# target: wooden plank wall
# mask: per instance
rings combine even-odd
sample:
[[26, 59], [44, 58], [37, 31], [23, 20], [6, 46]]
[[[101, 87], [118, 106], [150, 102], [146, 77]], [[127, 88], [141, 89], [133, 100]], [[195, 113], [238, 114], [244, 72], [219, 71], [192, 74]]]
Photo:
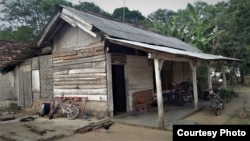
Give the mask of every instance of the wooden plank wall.
[[87, 111], [93, 114], [107, 111], [107, 89], [106, 58], [104, 52], [104, 42], [99, 34], [95, 37], [92, 36], [79, 28], [75, 28], [68, 24], [65, 24], [56, 35], [53, 41], [52, 64], [53, 62], [53, 91], [54, 97], [59, 97], [62, 95], [69, 97], [89, 97], [86, 106], [86, 111]]
[[129, 109], [132, 110], [133, 110], [132, 105], [132, 95], [135, 91], [136, 92], [144, 90], [153, 89], [153, 72], [152, 63], [148, 62], [148, 61], [147, 57], [143, 56], [127, 56], [127, 63], [126, 67], [127, 73], [127, 86], [129, 97]]
[[88, 97], [88, 100], [101, 101], [107, 101], [107, 88], [106, 71], [106, 67], [104, 51], [104, 46], [97, 46], [90, 48], [84, 48], [77, 50], [68, 51], [56, 53], [54, 52], [52, 57], [54, 70], [53, 73], [54, 95], [55, 96], [65, 95], [70, 96], [84, 96]]
[[191, 80], [192, 80], [192, 71], [188, 63], [189, 62], [174, 62], [173, 69], [174, 73], [173, 74], [173, 79], [176, 83], [180, 83], [184, 81]]

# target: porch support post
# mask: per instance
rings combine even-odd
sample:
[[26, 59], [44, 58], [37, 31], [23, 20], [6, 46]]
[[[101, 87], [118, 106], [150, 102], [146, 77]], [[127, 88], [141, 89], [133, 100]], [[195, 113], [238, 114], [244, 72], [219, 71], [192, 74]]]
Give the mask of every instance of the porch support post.
[[211, 73], [211, 66], [210, 68], [211, 62], [209, 61], [206, 62], [207, 70], [207, 78], [208, 84], [209, 94], [212, 94], [213, 92], [212, 88], [211, 90], [212, 86]]
[[193, 62], [189, 62], [189, 64], [192, 70], [193, 85], [194, 100], [194, 109], [197, 110], [198, 110], [198, 100], [197, 85], [197, 79], [196, 72], [197, 62], [195, 61], [191, 61]]
[[227, 88], [227, 83], [226, 72], [226, 68], [224, 64], [222, 67], [223, 81], [223, 86], [226, 90]]
[[154, 65], [155, 71], [156, 87], [157, 97], [158, 111], [158, 115], [159, 127], [160, 129], [164, 129], [164, 110], [163, 103], [162, 88], [161, 80], [160, 71], [160, 64], [161, 64], [159, 59], [158, 58], [154, 58]]

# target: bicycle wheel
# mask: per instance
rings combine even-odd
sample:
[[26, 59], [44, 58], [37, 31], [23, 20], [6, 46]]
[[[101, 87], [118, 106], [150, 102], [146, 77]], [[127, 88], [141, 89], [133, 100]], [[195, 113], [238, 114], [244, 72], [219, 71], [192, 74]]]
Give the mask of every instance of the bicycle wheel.
[[71, 119], [75, 119], [79, 114], [79, 109], [76, 107], [70, 107], [71, 112], [67, 113], [67, 118], [73, 120]]

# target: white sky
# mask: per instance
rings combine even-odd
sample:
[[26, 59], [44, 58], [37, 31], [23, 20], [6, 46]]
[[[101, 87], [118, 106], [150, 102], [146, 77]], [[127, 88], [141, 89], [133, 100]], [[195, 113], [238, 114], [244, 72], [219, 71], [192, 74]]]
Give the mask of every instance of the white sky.
[[141, 15], [147, 16], [151, 13], [152, 13], [161, 8], [162, 9], [166, 9], [176, 11], [179, 9], [185, 9], [188, 3], [190, 3], [192, 4], [197, 1], [204, 1], [209, 4], [215, 4], [220, 1], [228, 1], [226, 0], [67, 0], [75, 4], [76, 4], [79, 2], [92, 2], [94, 3], [102, 9], [110, 13], [111, 14], [113, 13], [114, 9], [119, 8], [124, 6], [124, 1], [125, 3], [125, 7], [128, 7], [130, 11], [131, 10], [137, 10], [141, 12], [143, 14]]

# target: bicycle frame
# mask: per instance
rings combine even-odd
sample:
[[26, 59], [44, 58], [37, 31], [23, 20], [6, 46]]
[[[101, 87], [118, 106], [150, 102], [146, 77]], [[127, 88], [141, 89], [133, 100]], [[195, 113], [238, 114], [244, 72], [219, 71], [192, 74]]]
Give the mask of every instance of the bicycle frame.
[[73, 105], [71, 104], [67, 104], [63, 103], [62, 107], [61, 107], [63, 114], [67, 114], [72, 112], [71, 108], [69, 108]]
[[57, 113], [59, 109], [61, 109], [64, 116], [66, 114], [68, 119], [72, 119], [71, 120], [76, 118], [78, 116], [79, 112], [79, 108], [70, 102], [69, 104], [65, 104], [64, 101], [66, 100], [63, 100], [59, 103], [58, 103], [56, 107], [53, 111], [49, 116], [49, 119], [53, 118], [53, 115]]
[[223, 110], [224, 108], [224, 103], [220, 96], [218, 95], [220, 94], [214, 93], [210, 94], [209, 93], [210, 104], [216, 116], [219, 114], [219, 110]]

